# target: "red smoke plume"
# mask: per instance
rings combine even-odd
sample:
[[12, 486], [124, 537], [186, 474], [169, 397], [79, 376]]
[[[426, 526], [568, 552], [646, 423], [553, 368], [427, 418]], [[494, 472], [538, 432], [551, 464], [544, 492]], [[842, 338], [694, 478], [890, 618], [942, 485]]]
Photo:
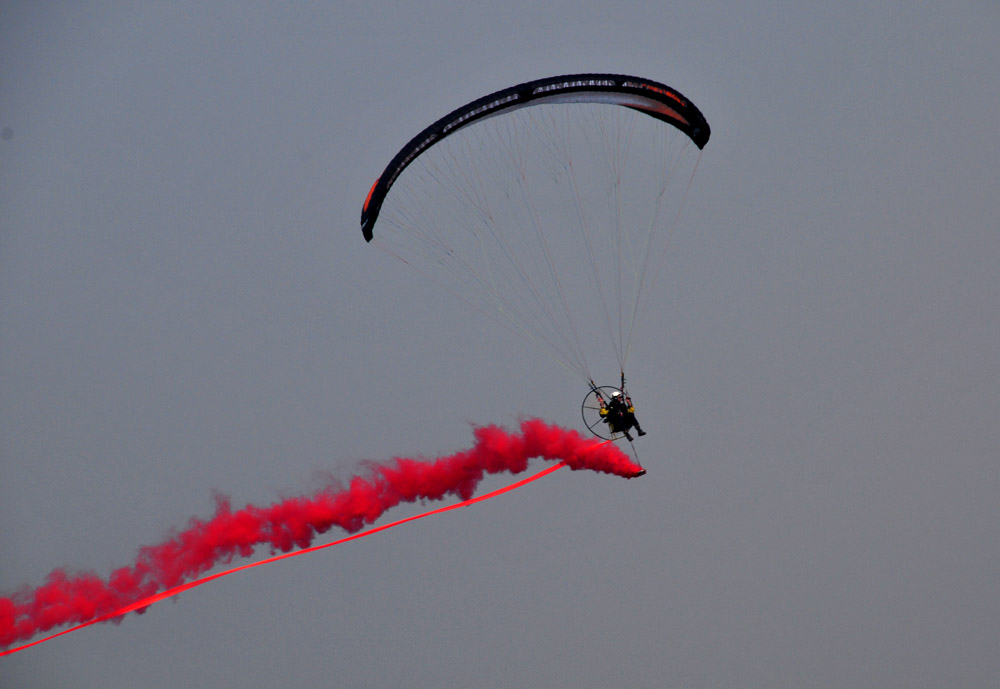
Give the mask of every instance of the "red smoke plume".
[[430, 461], [402, 458], [370, 466], [368, 477], [354, 477], [347, 487], [330, 487], [310, 497], [291, 498], [265, 507], [248, 506], [234, 512], [227, 499], [217, 498], [216, 514], [207, 521], [192, 519], [184, 530], [174, 531], [164, 543], [141, 548], [135, 564], [113, 571], [107, 581], [90, 572], [68, 574], [60, 568], [50, 573], [43, 585], [0, 598], [0, 648], [58, 626], [104, 620], [128, 607], [158, 599], [155, 594], [170, 590], [233, 558], [251, 556], [257, 546], [268, 545], [273, 553], [309, 547], [315, 538], [335, 525], [352, 534], [378, 519], [388, 509], [403, 502], [440, 499], [452, 495], [468, 501], [485, 474], [525, 472], [530, 458], [558, 459], [573, 470], [586, 469], [631, 478], [645, 472], [615, 446], [535, 419], [522, 422], [519, 435], [495, 426], [474, 429], [476, 443], [471, 449]]

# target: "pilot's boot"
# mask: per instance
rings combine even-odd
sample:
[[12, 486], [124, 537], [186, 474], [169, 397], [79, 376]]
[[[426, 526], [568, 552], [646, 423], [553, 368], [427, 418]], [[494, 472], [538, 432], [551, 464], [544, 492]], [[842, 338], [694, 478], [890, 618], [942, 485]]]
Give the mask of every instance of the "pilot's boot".
[[633, 440], [632, 436], [627, 432], [629, 431], [623, 431], [623, 434], [629, 442], [632, 442]]
[[647, 433], [646, 432], [642, 430], [640, 426], [637, 423], [635, 427], [637, 431], [638, 436], [643, 436]]

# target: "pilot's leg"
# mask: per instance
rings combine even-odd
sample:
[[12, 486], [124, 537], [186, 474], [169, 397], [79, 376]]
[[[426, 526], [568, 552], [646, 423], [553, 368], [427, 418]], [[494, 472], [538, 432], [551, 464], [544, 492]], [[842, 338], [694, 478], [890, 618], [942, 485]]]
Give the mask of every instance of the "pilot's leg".
[[636, 429], [639, 436], [642, 436], [646, 434], [645, 431], [642, 430], [640, 425], [637, 419], [633, 416], [633, 424]]

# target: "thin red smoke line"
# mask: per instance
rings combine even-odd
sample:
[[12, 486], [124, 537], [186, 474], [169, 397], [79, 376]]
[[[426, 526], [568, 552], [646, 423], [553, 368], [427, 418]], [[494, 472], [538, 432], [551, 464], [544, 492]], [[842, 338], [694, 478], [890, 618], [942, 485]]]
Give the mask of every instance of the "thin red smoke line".
[[162, 600], [228, 575], [288, 558], [297, 556], [331, 547], [377, 533], [402, 524], [445, 512], [486, 500], [511, 491], [545, 476], [565, 466], [563, 461], [538, 472], [531, 476], [485, 494], [450, 505], [438, 508], [350, 535], [332, 542], [277, 555], [260, 561], [249, 563], [191, 581], [134, 602], [110, 613], [105, 614], [83, 623], [21, 646], [0, 651], [0, 657], [10, 655], [53, 639], [100, 622], [104, 622], [147, 607]]

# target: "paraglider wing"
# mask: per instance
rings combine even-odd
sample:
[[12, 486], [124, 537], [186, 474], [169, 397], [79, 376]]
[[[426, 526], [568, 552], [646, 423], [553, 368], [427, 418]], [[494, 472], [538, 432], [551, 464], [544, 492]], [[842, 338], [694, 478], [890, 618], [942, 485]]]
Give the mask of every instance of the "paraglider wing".
[[694, 104], [677, 91], [661, 83], [637, 77], [611, 74], [573, 74], [534, 80], [489, 94], [455, 110], [423, 130], [400, 150], [372, 186], [364, 204], [361, 217], [361, 228], [366, 241], [373, 240], [373, 229], [386, 195], [398, 176], [414, 159], [438, 141], [479, 120], [518, 108], [547, 103], [569, 102], [584, 103], [605, 103], [634, 109], [669, 123], [687, 135], [699, 149], [704, 147], [711, 135], [708, 123]]
[[362, 211], [361, 222], [364, 239], [419, 272], [542, 351], [583, 381], [592, 380], [589, 361], [615, 361], [615, 372], [625, 371], [634, 334], [666, 255], [666, 248], [710, 131], [700, 111], [685, 96], [664, 84], [632, 76], [593, 73], [557, 76], [519, 84], [476, 99], [429, 125], [400, 150], [371, 187]]

